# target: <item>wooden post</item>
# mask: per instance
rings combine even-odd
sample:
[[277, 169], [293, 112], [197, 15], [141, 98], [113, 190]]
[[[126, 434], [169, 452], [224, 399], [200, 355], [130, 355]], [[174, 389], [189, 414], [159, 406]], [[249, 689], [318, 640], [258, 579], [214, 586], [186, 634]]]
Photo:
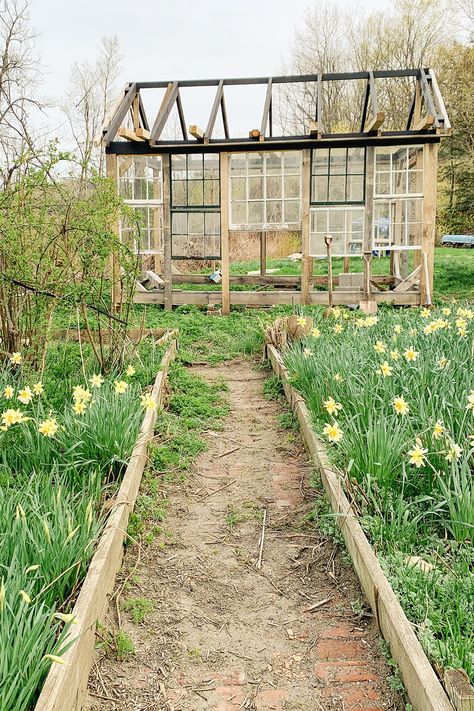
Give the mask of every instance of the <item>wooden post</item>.
[[[120, 310], [122, 301], [122, 288], [120, 278], [120, 265], [116, 254], [111, 255], [111, 274], [112, 286], [111, 290], [112, 306], [114, 310]], [[107, 177], [112, 178], [115, 182], [118, 191], [117, 172], [117, 156], [114, 154], [106, 154], [106, 173]], [[120, 233], [120, 217], [118, 211], [111, 228], [118, 238]]]
[[370, 282], [371, 278], [372, 245], [373, 227], [374, 186], [374, 173], [375, 151], [374, 146], [368, 146], [366, 150], [365, 199], [364, 224], [363, 245], [363, 287], [364, 295], [359, 307], [366, 312], [372, 312], [377, 310], [376, 302], [372, 298], [372, 291]]
[[260, 272], [261, 276], [266, 276], [266, 261], [267, 257], [266, 244], [266, 231], [261, 231], [260, 234]]
[[428, 301], [427, 296], [432, 297], [433, 293], [434, 265], [434, 252], [436, 229], [436, 207], [437, 185], [437, 163], [439, 143], [425, 143], [424, 148], [423, 198], [423, 221], [422, 244], [422, 254], [426, 256], [427, 269], [421, 269], [421, 303], [425, 305]]
[[163, 181], [163, 267], [164, 289], [164, 306], [165, 310], [172, 310], [172, 279], [171, 220], [170, 189], [170, 155], [165, 153], [162, 157]]
[[309, 304], [309, 294], [313, 269], [313, 261], [309, 254], [310, 248], [310, 197], [311, 175], [311, 156], [310, 149], [303, 149], [302, 164], [302, 249], [301, 284], [301, 304]]
[[220, 156], [220, 182], [221, 210], [221, 268], [222, 278], [221, 282], [222, 294], [222, 315], [229, 315], [230, 311], [230, 303], [229, 272], [230, 268], [229, 259], [229, 164], [229, 153], [223, 152]]
[[347, 256], [346, 255], [343, 259], [343, 270], [346, 274], [347, 273], [350, 271], [350, 258]]

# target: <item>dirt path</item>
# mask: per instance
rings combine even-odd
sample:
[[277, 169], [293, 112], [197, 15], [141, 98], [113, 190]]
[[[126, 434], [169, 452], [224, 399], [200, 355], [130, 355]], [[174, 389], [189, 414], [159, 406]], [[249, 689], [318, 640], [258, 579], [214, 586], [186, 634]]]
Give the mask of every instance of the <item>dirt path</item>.
[[[122, 663], [105, 655], [94, 667], [90, 682], [89, 710], [236, 711], [243, 708], [258, 711], [377, 711], [405, 708], [386, 682], [391, 673], [381, 654], [373, 623], [355, 613], [362, 598], [358, 583], [340, 547], [324, 535], [301, 527], [302, 518], [313, 508], [312, 491], [305, 488], [310, 469], [299, 436], [280, 427], [281, 406], [263, 397], [263, 374], [244, 361], [218, 367], [193, 369], [205, 379], [225, 378], [229, 384], [230, 413], [221, 432], [208, 432], [208, 450], [198, 457], [186, 483], [170, 486], [167, 528], [174, 544], [163, 546], [159, 539], [144, 549], [128, 594], [154, 600], [154, 608], [142, 624], [132, 624], [129, 613], [121, 611], [121, 624], [134, 643], [136, 653]], [[256, 569], [264, 510], [267, 514], [262, 569]], [[121, 580], [136, 563], [136, 547], [127, 552]], [[116, 621], [115, 607], [108, 613]]]

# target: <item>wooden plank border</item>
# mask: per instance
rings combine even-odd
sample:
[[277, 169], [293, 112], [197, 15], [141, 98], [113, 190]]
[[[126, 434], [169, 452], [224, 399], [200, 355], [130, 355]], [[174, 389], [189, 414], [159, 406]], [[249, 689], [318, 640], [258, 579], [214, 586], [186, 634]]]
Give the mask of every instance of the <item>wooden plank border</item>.
[[120, 567], [123, 554], [123, 545], [130, 513], [134, 507], [146, 462], [148, 444], [154, 433], [154, 427], [158, 409], [162, 405], [168, 369], [176, 354], [177, 342], [172, 340], [163, 357], [160, 369], [156, 377], [151, 395], [157, 404], [157, 409], [146, 411], [138, 437], [117, 495], [116, 501], [103, 530], [96, 550], [92, 558], [73, 611], [78, 621], [73, 633], [77, 636], [74, 643], [63, 656], [64, 665], [53, 664], [46, 679], [40, 695], [35, 707], [35, 711], [80, 711], [86, 690], [88, 678], [94, 655], [96, 622], [105, 612], [109, 595], [113, 588], [116, 574]]
[[332, 468], [323, 444], [312, 430], [310, 414], [302, 397], [290, 384], [288, 372], [279, 353], [273, 345], [267, 344], [266, 354], [276, 375], [280, 378], [286, 396], [300, 424], [303, 439], [320, 474], [328, 498], [343, 536], [361, 585], [374, 613], [381, 633], [390, 646], [390, 652], [397, 663], [408, 695], [415, 711], [455, 711], [448, 697], [423, 650], [362, 528], [359, 523], [343, 490], [341, 479]]

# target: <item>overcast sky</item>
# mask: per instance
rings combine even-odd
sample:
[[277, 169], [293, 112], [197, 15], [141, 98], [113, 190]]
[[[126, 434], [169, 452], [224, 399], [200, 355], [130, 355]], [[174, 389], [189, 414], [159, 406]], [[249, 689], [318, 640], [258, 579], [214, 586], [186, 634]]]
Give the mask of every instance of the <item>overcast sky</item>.
[[[271, 75], [277, 73], [288, 53], [296, 27], [302, 25], [306, 8], [312, 4], [309, 0], [239, 0], [134, 0], [32, 0], [31, 15], [32, 23], [38, 33], [37, 48], [43, 64], [45, 76], [41, 92], [48, 97], [64, 95], [72, 63], [86, 59], [95, 60], [101, 36], [117, 35], [124, 58], [120, 84], [131, 81]], [[347, 2], [356, 9], [372, 10], [382, 5], [375, 0]], [[59, 114], [51, 114], [49, 127], [53, 133], [60, 123]]]

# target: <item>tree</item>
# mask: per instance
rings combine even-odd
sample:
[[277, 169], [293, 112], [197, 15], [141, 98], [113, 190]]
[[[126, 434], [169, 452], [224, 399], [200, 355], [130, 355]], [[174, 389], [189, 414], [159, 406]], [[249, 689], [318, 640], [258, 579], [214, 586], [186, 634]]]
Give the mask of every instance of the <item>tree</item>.
[[29, 154], [32, 159], [35, 154], [33, 137], [30, 128], [30, 117], [32, 112], [42, 107], [35, 97], [34, 90], [38, 76], [38, 63], [34, 53], [34, 34], [30, 26], [29, 9], [30, 5], [29, 0], [0, 0], [0, 181], [4, 188], [14, 177], [15, 172], [26, 165], [25, 156]]
[[71, 131], [74, 141], [74, 150], [78, 155], [77, 159], [80, 167], [81, 177], [87, 176], [91, 170], [97, 170], [101, 173], [103, 169], [103, 151], [94, 149], [94, 139], [100, 131], [108, 111], [115, 97], [117, 80], [121, 67], [121, 57], [118, 38], [114, 36], [109, 38], [103, 37], [101, 41], [98, 57], [92, 64], [86, 60], [80, 63], [76, 62], [72, 68], [69, 86], [63, 108], [69, 121]]

